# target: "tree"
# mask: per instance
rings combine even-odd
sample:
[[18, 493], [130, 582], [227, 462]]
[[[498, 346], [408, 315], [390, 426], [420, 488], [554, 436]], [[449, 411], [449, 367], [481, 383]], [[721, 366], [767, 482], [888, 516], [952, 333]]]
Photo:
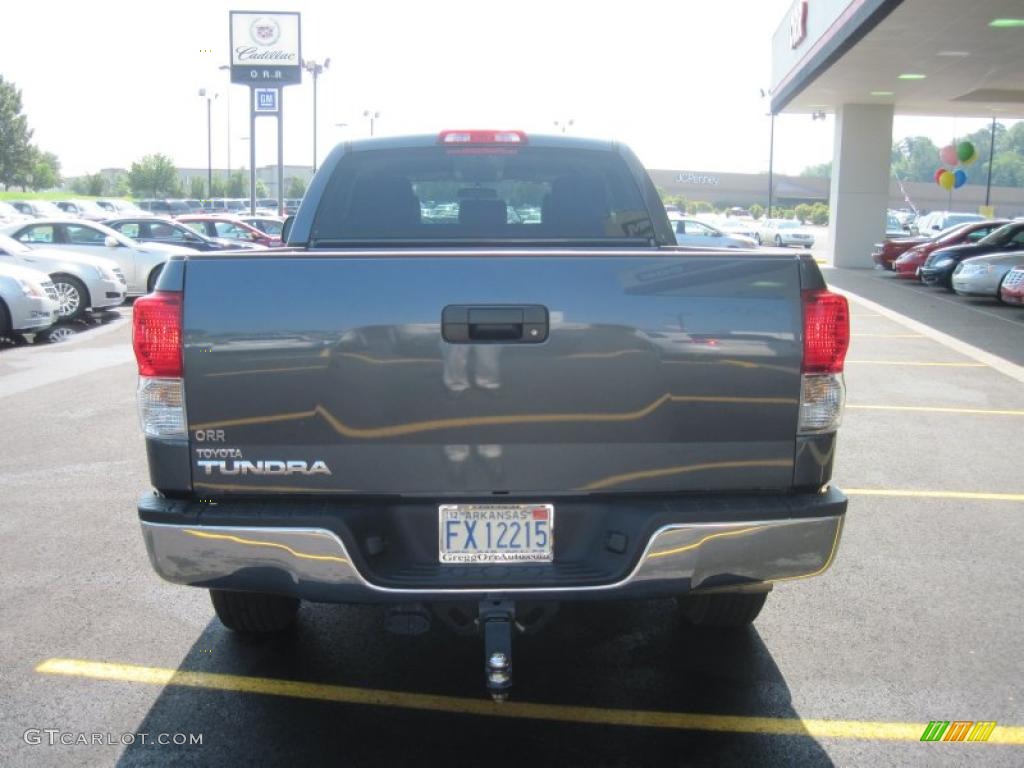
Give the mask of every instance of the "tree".
[[0, 76], [0, 181], [7, 190], [14, 184], [26, 185], [33, 171], [34, 157], [30, 141], [32, 133], [27, 124], [27, 117], [22, 114], [21, 91]]
[[301, 198], [304, 196], [306, 189], [306, 184], [301, 178], [293, 176], [289, 178], [289, 183], [287, 191], [287, 197], [292, 198]]
[[230, 198], [240, 198], [245, 196], [248, 188], [247, 173], [244, 168], [231, 174], [226, 186], [226, 196]]
[[268, 197], [269, 193], [267, 187], [261, 179], [256, 179], [256, 197], [260, 198], [264, 198]]
[[190, 195], [192, 198], [203, 199], [206, 195], [206, 184], [204, 179], [199, 176], [193, 176], [190, 180]]
[[105, 181], [101, 173], [96, 173], [85, 176], [87, 188], [85, 194], [92, 196], [100, 196], [104, 194], [105, 190]]
[[225, 180], [219, 177], [213, 177], [209, 196], [212, 198], [220, 198], [228, 196], [226, 191], [227, 187]]
[[806, 167], [801, 171], [800, 176], [804, 177], [823, 178], [831, 178], [831, 169], [832, 163], [830, 161], [825, 163]]
[[796, 218], [803, 222], [810, 220], [812, 211], [812, 206], [805, 203], [797, 204], [794, 210]]
[[764, 212], [764, 207], [757, 203], [753, 203], [749, 208], [751, 215], [755, 219], [759, 219], [763, 216]]
[[813, 224], [819, 226], [826, 226], [829, 221], [829, 205], [819, 202], [811, 207], [810, 219]]
[[132, 194], [137, 197], [174, 197], [180, 195], [180, 187], [178, 173], [172, 161], [166, 156], [159, 153], [145, 156], [138, 162], [133, 162], [128, 177]]
[[54, 188], [59, 185], [61, 181], [59, 160], [55, 154], [50, 152], [37, 152], [33, 166], [31, 188], [36, 191]]

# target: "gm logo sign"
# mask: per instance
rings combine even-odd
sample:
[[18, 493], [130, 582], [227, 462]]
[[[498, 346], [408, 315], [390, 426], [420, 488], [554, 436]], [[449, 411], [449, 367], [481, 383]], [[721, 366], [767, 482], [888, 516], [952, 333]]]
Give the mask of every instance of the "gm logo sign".
[[255, 88], [255, 111], [258, 113], [277, 113], [279, 110], [279, 90], [275, 88]]

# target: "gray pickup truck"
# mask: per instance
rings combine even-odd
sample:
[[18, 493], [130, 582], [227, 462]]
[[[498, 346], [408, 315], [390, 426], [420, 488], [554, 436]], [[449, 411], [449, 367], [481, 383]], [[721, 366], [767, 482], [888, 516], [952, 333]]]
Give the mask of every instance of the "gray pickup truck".
[[435, 621], [483, 636], [486, 687], [499, 700], [512, 684], [512, 637], [543, 625], [560, 602], [675, 596], [684, 619], [697, 626], [744, 626], [756, 618], [773, 583], [821, 574], [834, 560], [848, 502], [829, 482], [845, 395], [842, 372], [849, 336], [847, 301], [829, 292], [815, 263], [807, 254], [678, 248], [658, 194], [635, 156], [622, 144], [508, 131], [446, 131], [439, 135], [359, 141], [338, 146], [317, 173], [280, 249], [173, 256], [152, 293], [134, 304], [134, 344], [140, 373], [139, 404], [153, 488], [137, 507], [153, 568], [170, 582], [207, 588], [220, 621], [240, 633], [278, 632], [292, 623], [301, 601], [386, 604], [395, 631], [424, 632]]

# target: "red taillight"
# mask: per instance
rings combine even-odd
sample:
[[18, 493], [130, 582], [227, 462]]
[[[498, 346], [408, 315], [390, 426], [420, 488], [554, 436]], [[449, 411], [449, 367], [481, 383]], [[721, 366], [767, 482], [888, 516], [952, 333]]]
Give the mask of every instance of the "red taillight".
[[802, 292], [803, 308], [803, 363], [802, 372], [807, 373], [841, 373], [850, 339], [848, 302], [845, 297], [823, 290], [806, 290]]
[[516, 130], [446, 130], [439, 134], [438, 143], [444, 145], [491, 144], [514, 145], [524, 145], [528, 142], [525, 132]]
[[133, 345], [140, 375], [150, 377], [180, 377], [182, 373], [181, 293], [158, 291], [135, 300], [133, 312]]

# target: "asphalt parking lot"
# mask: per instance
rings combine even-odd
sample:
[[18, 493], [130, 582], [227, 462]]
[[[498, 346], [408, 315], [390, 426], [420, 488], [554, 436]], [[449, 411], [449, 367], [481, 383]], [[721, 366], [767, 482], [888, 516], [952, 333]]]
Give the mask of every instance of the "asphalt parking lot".
[[[145, 455], [136, 420], [128, 306], [60, 344], [0, 347], [0, 537], [6, 546], [0, 592], [0, 765], [520, 765], [597, 766], [682, 765], [1023, 765], [1024, 761], [1024, 598], [1020, 554], [1024, 549], [1024, 311], [896, 283], [887, 273], [828, 269], [829, 283], [857, 295], [852, 302], [853, 338], [846, 371], [849, 398], [834, 481], [851, 495], [840, 553], [830, 571], [818, 578], [779, 585], [752, 630], [731, 635], [685, 629], [669, 601], [566, 608], [546, 632], [519, 640], [514, 701], [495, 705], [483, 698], [480, 642], [436, 628], [420, 638], [389, 635], [377, 608], [304, 605], [296, 631], [270, 645], [239, 641], [217, 623], [205, 592], [164, 584], [151, 571], [138, 529], [134, 502], [147, 485]], [[920, 737], [929, 720], [998, 722], [988, 743], [921, 743]], [[100, 743], [49, 745], [45, 730], [103, 736]], [[202, 744], [157, 744], [162, 733], [172, 742], [201, 736]]]

